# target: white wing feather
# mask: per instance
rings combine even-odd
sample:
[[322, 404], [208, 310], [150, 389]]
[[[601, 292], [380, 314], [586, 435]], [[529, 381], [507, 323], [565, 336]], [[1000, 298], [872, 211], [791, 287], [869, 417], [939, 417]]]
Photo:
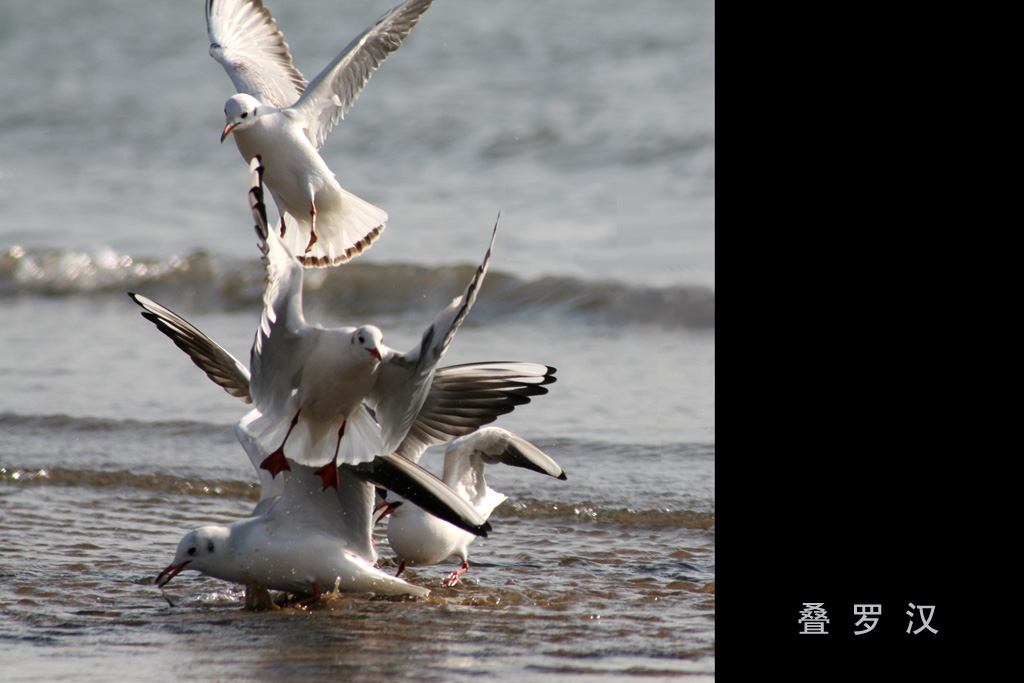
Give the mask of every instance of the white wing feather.
[[333, 61], [311, 81], [293, 108], [307, 123], [307, 136], [316, 148], [320, 147], [329, 132], [344, 115], [354, 102], [374, 71], [391, 53], [399, 48], [403, 40], [419, 20], [420, 16], [430, 7], [432, 0], [411, 0], [388, 11], [346, 46]]
[[239, 93], [246, 93], [266, 104], [280, 108], [288, 107], [297, 101], [305, 90], [306, 80], [293, 64], [288, 46], [270, 13], [263, 5], [261, 0], [207, 0], [205, 9], [211, 56], [221, 63]]
[[[268, 417], [284, 416], [286, 404], [297, 386], [306, 350], [314, 343], [318, 330], [306, 325], [302, 309], [303, 268], [289, 251], [275, 231], [268, 229], [261, 177], [262, 173], [261, 159], [257, 154], [250, 163], [250, 203], [255, 221], [255, 229], [266, 268], [263, 310], [250, 355], [250, 393], [254, 401]], [[264, 356], [275, 359], [275, 363], [263, 363]]]
[[384, 453], [394, 452], [404, 440], [426, 399], [437, 367], [458, 328], [464, 320], [476, 299], [488, 268], [497, 228], [496, 222], [486, 254], [463, 294], [438, 314], [424, 333], [417, 348], [405, 354], [396, 353], [381, 364], [376, 385], [369, 399], [377, 413], [377, 419], [381, 423]]

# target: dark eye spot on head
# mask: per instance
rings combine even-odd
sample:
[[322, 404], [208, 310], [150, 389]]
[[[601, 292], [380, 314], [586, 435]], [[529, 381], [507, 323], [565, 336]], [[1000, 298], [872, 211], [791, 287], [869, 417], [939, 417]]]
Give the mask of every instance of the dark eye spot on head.
[[248, 115], [248, 112], [244, 112], [241, 114], [241, 118], [245, 119]]
[[359, 337], [359, 341], [362, 345], [362, 343], [365, 343], [365, 338], [362, 336]]
[[198, 548], [194, 547], [190, 547], [187, 552], [190, 556], [194, 556]]
[[213, 551], [214, 553], [214, 545], [212, 541], [208, 543], [208, 551], [212, 553]]

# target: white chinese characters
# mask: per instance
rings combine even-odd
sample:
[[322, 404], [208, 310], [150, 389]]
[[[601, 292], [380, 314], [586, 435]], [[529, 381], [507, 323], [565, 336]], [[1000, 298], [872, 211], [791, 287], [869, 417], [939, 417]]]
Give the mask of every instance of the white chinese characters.
[[[804, 601], [798, 622], [801, 626], [800, 635], [828, 635], [827, 625], [830, 621], [824, 602], [812, 603]], [[907, 634], [916, 635], [926, 630], [935, 635], [939, 630], [931, 625], [936, 609], [936, 605], [916, 605], [910, 602], [906, 614], [910, 619], [906, 629]], [[879, 623], [882, 615], [882, 604], [857, 603], [853, 605], [853, 615], [860, 618], [853, 624], [853, 635], [864, 635], [874, 630]], [[915, 628], [915, 622], [921, 624]]]
[[917, 609], [922, 622], [920, 627], [913, 631], [914, 635], [925, 629], [937, 634], [938, 630], [931, 627], [930, 622], [934, 615], [935, 609], [935, 605], [927, 606], [916, 606], [912, 603], [908, 603], [910, 609], [905, 613], [912, 618], [907, 627], [907, 633], [911, 633], [911, 629], [914, 624], [914, 614], [912, 610]]
[[827, 612], [823, 607], [823, 603], [806, 603], [805, 601], [803, 610], [801, 610], [801, 617], [798, 623], [803, 623], [803, 630], [799, 633], [804, 634], [826, 634], [825, 625], [830, 621], [827, 617]]
[[854, 615], [858, 615], [861, 617], [854, 626], [859, 626], [866, 623], [864, 630], [854, 631], [854, 635], [860, 635], [868, 633], [875, 627], [882, 612], [882, 606], [878, 604], [854, 604]]

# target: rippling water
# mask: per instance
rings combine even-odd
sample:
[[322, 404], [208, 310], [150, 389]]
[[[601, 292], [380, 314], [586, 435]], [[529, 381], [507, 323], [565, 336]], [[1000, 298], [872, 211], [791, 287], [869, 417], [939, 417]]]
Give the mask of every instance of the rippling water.
[[[4, 680], [223, 679], [462, 680], [482, 675], [495, 679], [715, 676], [714, 198], [714, 4], [665, 0], [532, 2], [437, 0], [403, 46], [385, 63], [323, 149], [343, 186], [390, 212], [388, 228], [371, 250], [352, 263], [307, 278], [307, 317], [326, 325], [374, 322], [392, 347], [410, 348], [435, 312], [463, 288], [501, 210], [495, 254], [481, 296], [442, 364], [495, 360], [535, 361], [559, 368], [551, 391], [496, 423], [534, 441], [566, 469], [566, 482], [507, 467], [488, 470], [489, 483], [510, 498], [492, 515], [493, 533], [470, 546], [471, 571], [452, 589], [440, 584], [455, 564], [407, 569], [410, 579], [434, 591], [421, 601], [332, 594], [308, 610], [246, 611], [240, 588], [186, 571], [162, 593], [152, 584], [185, 531], [203, 524], [232, 522], [250, 513], [258, 494], [256, 478], [232, 431], [246, 407], [222, 392], [146, 321], [124, 293], [138, 290], [182, 314], [240, 358], [246, 359], [259, 313], [262, 275], [245, 200], [246, 169], [232, 145], [216, 145], [230, 82], [207, 53], [201, 1], [124, 4], [57, 0], [0, 7], [0, 56], [7, 86], [0, 95], [0, 451], [0, 646]], [[307, 77], [389, 4], [367, 0], [319, 5], [267, 0]], [[382, 568], [395, 570], [382, 528], [376, 539]], [[441, 455], [428, 453], [423, 464], [438, 472]]]
[[[251, 476], [232, 476], [232, 470], [249, 468], [231, 442], [231, 428], [195, 423], [147, 424], [62, 418], [25, 418], [0, 415], [5, 466], [0, 469], [0, 533], [6, 540], [0, 572], [3, 618], [0, 622], [0, 651], [15, 647], [21, 662], [14, 675], [46, 677], [47, 665], [63, 674], [72, 660], [76, 680], [109, 678], [109, 656], [124, 658], [126, 671], [208, 680], [316, 675], [376, 679], [403, 676], [419, 680], [456, 680], [478, 674], [515, 678], [544, 673], [605, 674], [707, 672], [714, 655], [714, 449], [707, 446], [641, 447], [538, 439], [538, 445], [558, 458], [570, 477], [565, 483], [509, 468], [491, 473], [490, 483], [510, 497], [491, 517], [494, 533], [470, 546], [471, 570], [457, 587], [445, 588], [440, 582], [456, 565], [407, 569], [408, 580], [432, 588], [432, 596], [416, 601], [334, 593], [305, 612], [289, 609], [246, 615], [243, 589], [186, 572], [167, 586], [168, 604], [152, 584], [157, 571], [168, 563], [183, 531], [207, 523], [229, 523], [249, 513], [258, 493]], [[376, 538], [384, 571], [396, 570], [381, 532]], [[147, 461], [144, 455], [175, 459], [174, 464]], [[146, 445], [140, 454], [132, 440]]]

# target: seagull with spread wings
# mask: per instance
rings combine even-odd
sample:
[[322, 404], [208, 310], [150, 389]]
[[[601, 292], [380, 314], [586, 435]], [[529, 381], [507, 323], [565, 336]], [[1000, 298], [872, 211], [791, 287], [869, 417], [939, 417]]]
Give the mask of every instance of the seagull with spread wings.
[[260, 154], [267, 167], [265, 180], [281, 214], [280, 234], [293, 255], [305, 266], [324, 267], [346, 262], [369, 247], [385, 227], [387, 213], [343, 189], [318, 152], [331, 128], [344, 116], [376, 68], [401, 44], [433, 0], [410, 0], [390, 10], [355, 38], [309, 84], [293, 64], [288, 46], [262, 0], [206, 0], [206, 14], [211, 56], [222, 64], [238, 92], [225, 103], [226, 122], [220, 141], [232, 134], [245, 162]]

